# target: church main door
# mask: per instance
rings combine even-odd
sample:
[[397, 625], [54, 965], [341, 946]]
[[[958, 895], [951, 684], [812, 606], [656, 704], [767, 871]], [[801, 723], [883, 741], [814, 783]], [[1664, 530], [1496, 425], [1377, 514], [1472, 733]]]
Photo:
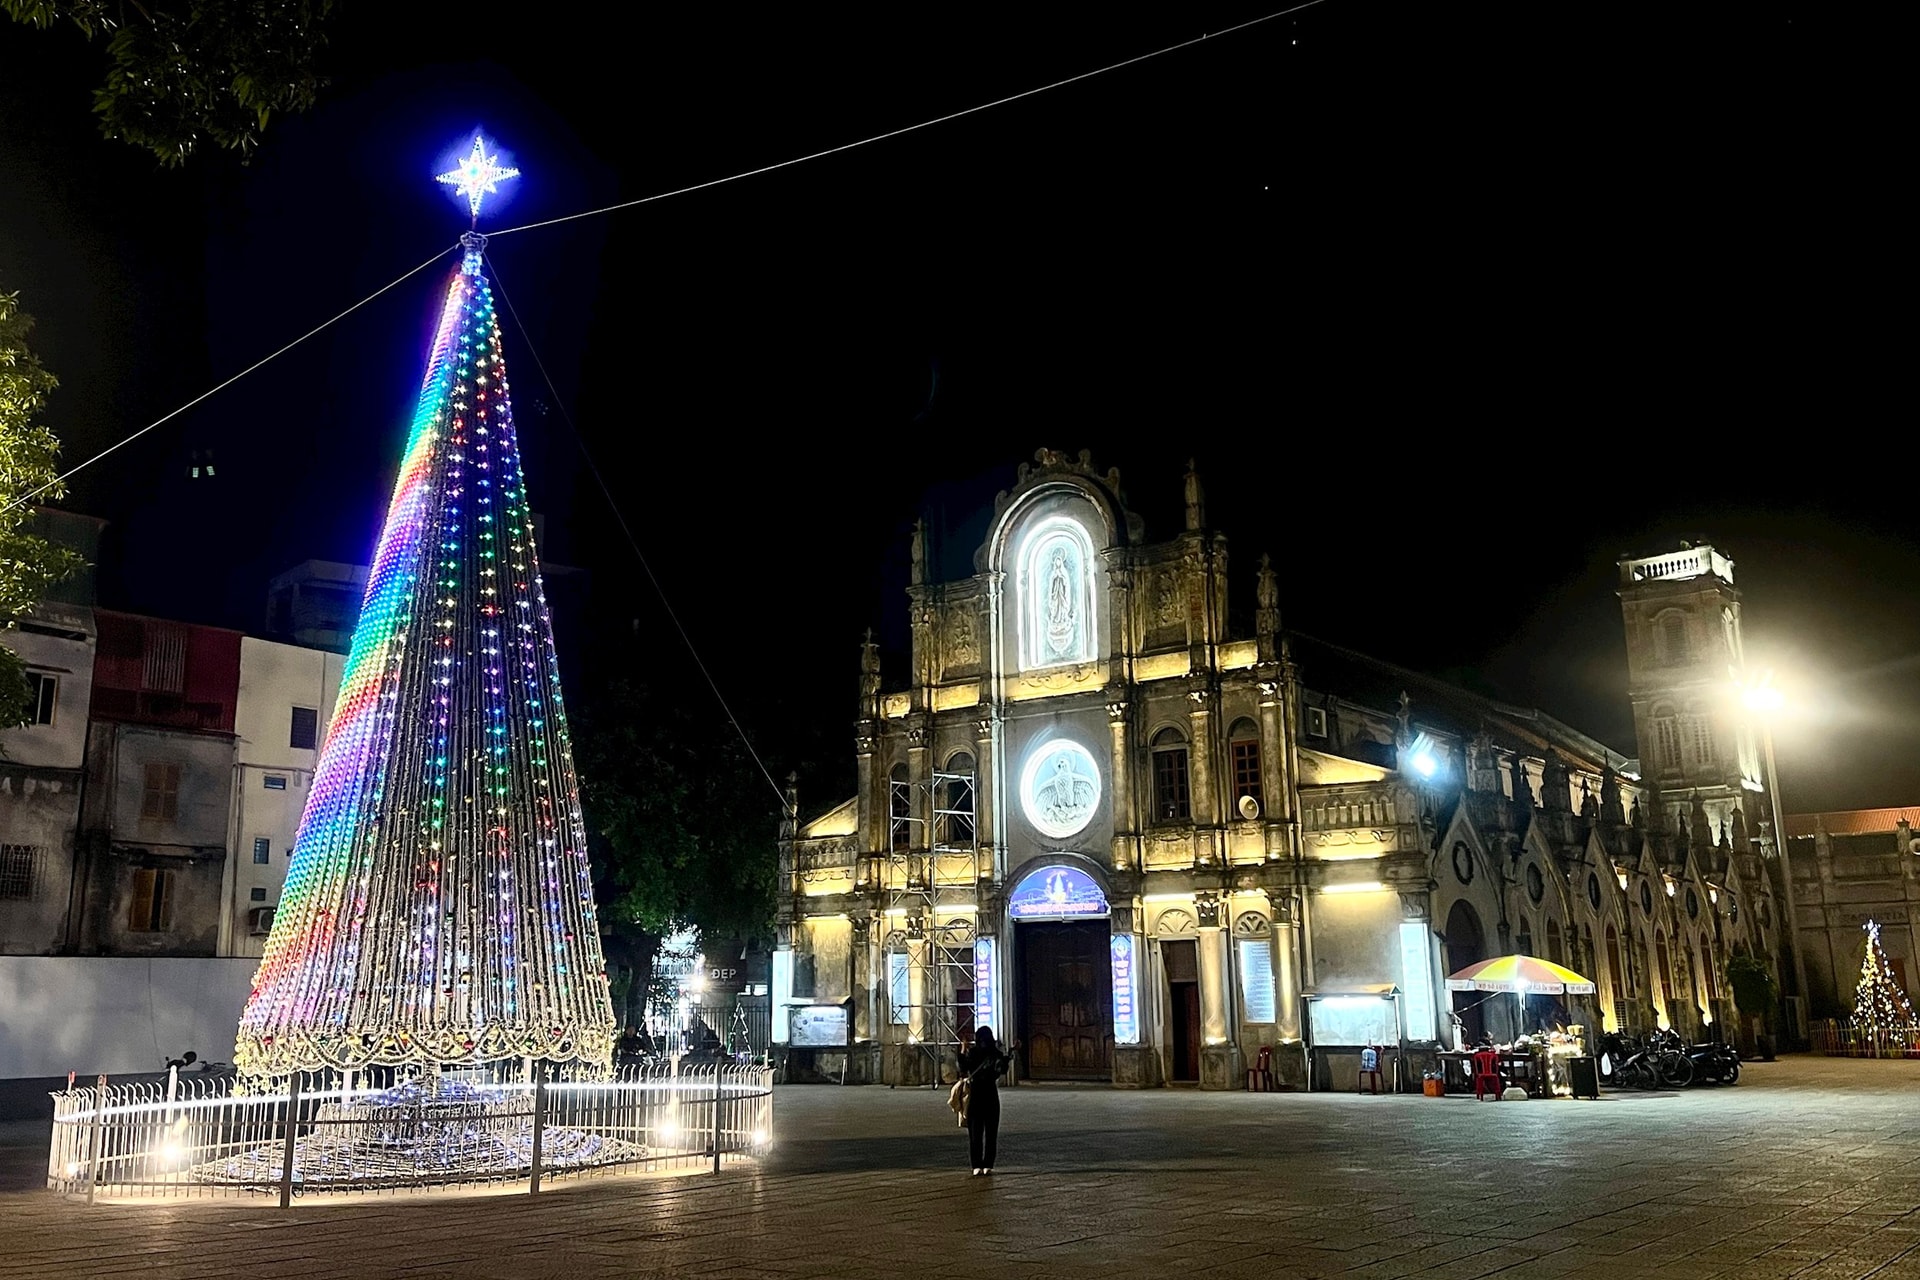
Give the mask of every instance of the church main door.
[[1018, 926], [1021, 961], [1020, 1023], [1016, 1033], [1022, 1042], [1026, 1076], [1039, 1080], [1080, 1080], [1108, 1078], [1111, 1074], [1113, 1035], [1109, 925], [1104, 919], [1055, 923], [1023, 923]]

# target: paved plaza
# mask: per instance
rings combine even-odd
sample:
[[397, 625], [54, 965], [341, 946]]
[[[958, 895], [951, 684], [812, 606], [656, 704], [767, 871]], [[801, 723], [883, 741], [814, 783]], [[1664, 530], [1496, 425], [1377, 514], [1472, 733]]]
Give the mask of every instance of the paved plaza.
[[1025, 1087], [1007, 1092], [999, 1171], [974, 1179], [942, 1093], [875, 1088], [787, 1087], [777, 1091], [777, 1148], [764, 1167], [669, 1179], [618, 1178], [562, 1186], [537, 1196], [430, 1195], [277, 1208], [233, 1201], [171, 1207], [82, 1206], [33, 1188], [34, 1157], [44, 1161], [43, 1126], [9, 1125], [0, 1204], [0, 1280], [129, 1275], [148, 1280], [283, 1277], [466, 1277], [839, 1276], [923, 1280], [939, 1277], [1159, 1275], [1526, 1278], [1684, 1276], [1920, 1279], [1920, 1063], [1798, 1058], [1750, 1066], [1739, 1087], [1672, 1094], [1610, 1094], [1595, 1102], [1476, 1103], [1472, 1100]]

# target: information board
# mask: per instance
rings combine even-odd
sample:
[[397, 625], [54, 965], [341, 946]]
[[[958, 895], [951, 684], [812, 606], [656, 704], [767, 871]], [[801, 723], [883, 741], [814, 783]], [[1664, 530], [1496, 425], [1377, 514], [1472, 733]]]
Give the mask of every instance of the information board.
[[1337, 1046], [1398, 1045], [1400, 1037], [1396, 1003], [1393, 998], [1368, 995], [1319, 997], [1304, 1001], [1308, 1011], [1311, 1043], [1317, 1047]]
[[1239, 941], [1242, 989], [1245, 1021], [1252, 1023], [1273, 1023], [1276, 1019], [1271, 942], [1265, 938], [1252, 938]]
[[850, 1043], [850, 1008], [843, 1004], [829, 1005], [789, 1005], [790, 1044], [797, 1048], [846, 1048]]

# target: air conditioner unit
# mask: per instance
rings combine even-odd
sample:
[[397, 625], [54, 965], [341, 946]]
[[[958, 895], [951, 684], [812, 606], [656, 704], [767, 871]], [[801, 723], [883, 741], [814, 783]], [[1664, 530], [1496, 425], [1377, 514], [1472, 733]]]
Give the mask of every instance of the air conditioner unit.
[[248, 930], [250, 936], [263, 937], [270, 933], [276, 912], [276, 906], [266, 906], [248, 909]]

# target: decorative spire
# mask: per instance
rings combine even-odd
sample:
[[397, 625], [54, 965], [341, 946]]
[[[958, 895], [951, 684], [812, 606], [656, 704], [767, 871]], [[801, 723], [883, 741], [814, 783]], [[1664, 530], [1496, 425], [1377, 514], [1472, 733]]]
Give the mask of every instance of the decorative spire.
[[919, 586], [925, 582], [925, 566], [927, 551], [926, 526], [924, 519], [916, 519], [913, 526], [910, 548], [910, 584]]
[[863, 706], [879, 696], [881, 682], [881, 671], [879, 649], [873, 638], [873, 633], [870, 627], [864, 633], [861, 654], [860, 668], [861, 672], [860, 687]]
[[1280, 618], [1276, 576], [1271, 566], [1270, 558], [1264, 551], [1260, 557], [1256, 593], [1257, 610], [1256, 617], [1256, 633], [1260, 659], [1264, 661], [1273, 661], [1276, 654], [1274, 639], [1280, 627]]
[[1736, 804], [1731, 810], [1728, 827], [1728, 838], [1730, 850], [1734, 852], [1745, 853], [1751, 852], [1751, 842], [1742, 811]]
[[1185, 478], [1185, 526], [1188, 531], [1198, 531], [1205, 527], [1204, 495], [1195, 460], [1190, 457]]
[[1584, 822], [1592, 823], [1598, 821], [1600, 814], [1599, 804], [1592, 792], [1589, 780], [1583, 776], [1581, 790], [1580, 816]]
[[1571, 810], [1571, 786], [1569, 770], [1557, 751], [1550, 744], [1543, 763], [1542, 790], [1542, 805], [1550, 811], [1566, 812]]
[[1524, 811], [1531, 811], [1535, 806], [1535, 800], [1522, 756], [1516, 750], [1511, 758], [1512, 801], [1515, 807]]
[[1619, 824], [1627, 821], [1622, 809], [1621, 791], [1618, 776], [1609, 762], [1603, 768], [1600, 798], [1600, 818], [1602, 822]]
[[1704, 853], [1712, 849], [1715, 843], [1711, 827], [1711, 821], [1702, 798], [1696, 789], [1691, 796], [1689, 829], [1691, 833], [1690, 850], [1696, 853]]

